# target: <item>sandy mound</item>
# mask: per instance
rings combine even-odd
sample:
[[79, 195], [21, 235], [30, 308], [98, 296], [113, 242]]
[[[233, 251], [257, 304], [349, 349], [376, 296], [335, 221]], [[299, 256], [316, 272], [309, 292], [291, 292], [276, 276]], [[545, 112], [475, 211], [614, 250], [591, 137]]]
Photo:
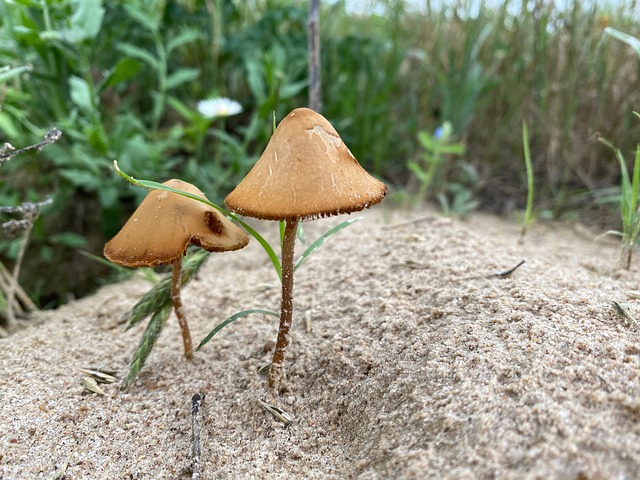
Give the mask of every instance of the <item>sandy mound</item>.
[[[640, 305], [624, 292], [640, 289], [638, 271], [607, 274], [619, 254], [613, 243], [592, 243], [568, 227], [535, 227], [519, 246], [518, 226], [480, 215], [465, 223], [429, 216], [418, 219], [378, 208], [331, 239], [296, 273], [296, 320], [288, 362], [289, 393], [274, 396], [256, 370], [269, 360], [277, 328], [275, 318], [260, 315], [244, 318], [222, 331], [189, 364], [182, 360], [181, 337], [173, 316], [137, 382], [125, 394], [116, 385], [106, 386], [107, 396], [84, 393], [76, 367], [101, 366], [117, 369], [122, 378], [144, 327], [127, 332], [116, 321], [149, 287], [140, 278], [104, 288], [94, 296], [41, 315], [42, 322], [0, 342], [0, 479], [45, 478], [64, 471], [67, 479], [191, 478], [191, 396], [197, 392], [207, 394], [202, 409], [202, 478], [318, 479], [455, 478], [640, 478], [640, 345], [637, 330], [614, 315], [609, 303], [615, 299], [640, 318]], [[218, 322], [245, 308], [279, 309], [278, 280], [260, 246], [255, 241], [244, 251], [215, 255], [183, 293], [195, 342], [199, 342]], [[287, 427], [259, 407], [258, 399], [279, 406], [295, 418]], [[305, 223], [310, 240], [342, 218]], [[509, 269], [525, 258], [526, 263], [506, 278], [486, 277]], [[313, 330], [306, 332], [304, 316], [311, 315]], [[257, 227], [274, 233], [273, 224], [263, 223]]]

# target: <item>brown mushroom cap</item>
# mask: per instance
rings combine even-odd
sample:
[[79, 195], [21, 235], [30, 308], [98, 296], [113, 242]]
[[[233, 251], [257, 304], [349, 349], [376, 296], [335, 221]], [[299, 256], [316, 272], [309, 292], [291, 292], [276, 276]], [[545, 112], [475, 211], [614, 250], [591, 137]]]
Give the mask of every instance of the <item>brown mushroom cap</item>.
[[308, 219], [358, 211], [380, 202], [387, 193], [387, 187], [364, 170], [349, 150], [331, 124], [321, 115], [307, 108], [297, 108], [282, 120], [260, 158], [242, 181], [225, 199], [225, 204], [233, 211], [243, 215], [264, 219], [281, 220], [290, 218]]
[[[205, 204], [178, 194], [162, 190], [152, 190], [146, 197], [117, 235], [104, 246], [104, 257], [115, 263], [129, 267], [154, 267], [160, 265], [173, 263], [184, 255], [189, 244], [194, 244], [211, 252], [236, 250], [245, 247], [249, 240], [247, 233], [216, 210]], [[164, 183], [164, 185], [205, 198], [204, 194], [196, 187], [184, 181], [173, 179]]]

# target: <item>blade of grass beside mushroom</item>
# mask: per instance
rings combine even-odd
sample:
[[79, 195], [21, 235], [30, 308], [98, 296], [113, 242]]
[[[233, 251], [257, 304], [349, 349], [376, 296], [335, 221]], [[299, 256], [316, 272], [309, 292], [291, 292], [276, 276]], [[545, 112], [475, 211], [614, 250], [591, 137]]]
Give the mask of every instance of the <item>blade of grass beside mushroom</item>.
[[[186, 359], [191, 359], [193, 355], [192, 341], [182, 303], [180, 292], [182, 281], [182, 258], [185, 254], [190, 243], [210, 252], [218, 252], [236, 250], [248, 245], [249, 237], [245, 231], [214, 209], [204, 204], [174, 193], [156, 190], [150, 192], [117, 235], [105, 245], [103, 252], [106, 258], [115, 263], [129, 267], [155, 267], [161, 265], [172, 264], [171, 289], [171, 302], [181, 329]], [[164, 183], [177, 190], [185, 191], [197, 197], [205, 197], [196, 186], [174, 179]], [[162, 326], [166, 320], [165, 308], [160, 308], [154, 315], [160, 315]]]
[[331, 124], [321, 115], [307, 108], [298, 108], [285, 117], [279, 125], [260, 158], [242, 181], [225, 199], [226, 206], [236, 213], [261, 219], [284, 221], [284, 232], [282, 236], [282, 295], [279, 332], [269, 374], [269, 386], [276, 389], [280, 388], [285, 379], [284, 362], [286, 350], [290, 342], [290, 331], [293, 315], [293, 295], [294, 251], [298, 222], [362, 210], [382, 201], [387, 192], [387, 187], [364, 170], [349, 150]]

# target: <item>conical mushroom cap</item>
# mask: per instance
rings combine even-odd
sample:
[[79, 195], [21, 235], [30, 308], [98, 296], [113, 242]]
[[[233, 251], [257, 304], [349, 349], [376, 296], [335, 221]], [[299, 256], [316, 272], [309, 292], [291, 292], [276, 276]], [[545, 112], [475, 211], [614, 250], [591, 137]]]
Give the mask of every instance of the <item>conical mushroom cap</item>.
[[349, 150], [331, 124], [321, 115], [307, 108], [298, 108], [290, 113], [279, 125], [262, 155], [240, 184], [226, 197], [225, 204], [236, 213], [261, 219], [280, 220], [289, 218], [308, 219], [358, 211], [380, 202], [387, 193], [387, 187], [364, 170]]
[[[245, 247], [249, 240], [247, 233], [216, 210], [205, 204], [178, 194], [162, 190], [152, 190], [146, 197], [117, 235], [104, 246], [104, 257], [115, 263], [129, 267], [154, 267], [160, 265], [173, 263], [184, 255], [189, 244], [194, 244], [211, 252], [235, 250]], [[204, 194], [196, 187], [184, 181], [173, 179], [164, 183], [164, 185], [205, 198]]]

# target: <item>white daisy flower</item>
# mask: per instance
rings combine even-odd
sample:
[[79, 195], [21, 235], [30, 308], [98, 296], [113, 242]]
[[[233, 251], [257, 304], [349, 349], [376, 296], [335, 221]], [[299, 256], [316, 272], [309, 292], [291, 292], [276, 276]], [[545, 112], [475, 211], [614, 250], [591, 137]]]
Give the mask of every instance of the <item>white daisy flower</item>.
[[224, 97], [219, 97], [199, 101], [197, 104], [197, 109], [204, 117], [209, 118], [225, 117], [235, 115], [242, 112], [242, 106], [237, 101]]

